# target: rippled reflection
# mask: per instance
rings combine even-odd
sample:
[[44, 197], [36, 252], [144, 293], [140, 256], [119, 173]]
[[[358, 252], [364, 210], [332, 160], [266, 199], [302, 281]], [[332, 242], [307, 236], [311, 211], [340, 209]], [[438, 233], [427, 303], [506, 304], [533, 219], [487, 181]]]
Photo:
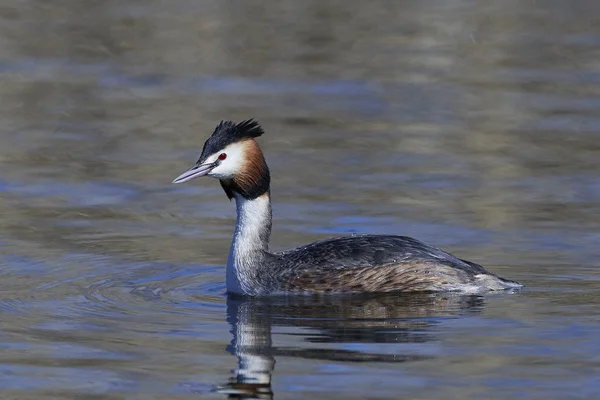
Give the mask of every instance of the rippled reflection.
[[[399, 344], [418, 344], [436, 340], [436, 335], [430, 331], [441, 319], [455, 317], [466, 313], [474, 315], [482, 311], [484, 306], [484, 298], [480, 296], [451, 294], [420, 294], [408, 296], [394, 294], [390, 295], [308, 297], [296, 297], [265, 299], [236, 296], [230, 296], [227, 301], [227, 317], [233, 337], [229, 351], [238, 357], [238, 368], [235, 375], [228, 384], [218, 387], [217, 391], [231, 398], [254, 399], [273, 399], [271, 380], [277, 358], [294, 358], [313, 359], [338, 362], [401, 363], [432, 359], [431, 355], [419, 354], [417, 346], [409, 353], [396, 353], [393, 348]], [[301, 336], [306, 342], [336, 344], [335, 348], [325, 348], [317, 346], [305, 347], [301, 344], [291, 347], [273, 344], [271, 332], [274, 326], [309, 329], [310, 333]], [[390, 344], [380, 352], [368, 350], [371, 344]], [[358, 350], [343, 349], [345, 344], [350, 344]]]

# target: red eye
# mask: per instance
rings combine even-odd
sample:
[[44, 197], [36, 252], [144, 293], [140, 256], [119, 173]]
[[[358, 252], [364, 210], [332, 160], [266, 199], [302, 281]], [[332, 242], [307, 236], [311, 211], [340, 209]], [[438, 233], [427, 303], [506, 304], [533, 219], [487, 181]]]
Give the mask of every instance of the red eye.
[[227, 154], [225, 153], [221, 153], [218, 157], [219, 160], [225, 160], [227, 158]]

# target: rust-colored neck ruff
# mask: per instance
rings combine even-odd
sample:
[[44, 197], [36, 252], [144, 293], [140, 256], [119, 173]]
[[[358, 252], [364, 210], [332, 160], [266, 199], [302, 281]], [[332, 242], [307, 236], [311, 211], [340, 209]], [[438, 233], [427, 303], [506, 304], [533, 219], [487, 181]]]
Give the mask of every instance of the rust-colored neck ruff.
[[262, 152], [260, 148], [254, 139], [248, 139], [243, 142], [244, 150], [244, 161], [232, 178], [220, 180], [221, 185], [230, 200], [235, 197], [234, 193], [238, 193], [243, 197], [248, 200], [254, 199], [269, 192], [270, 184], [270, 173]]

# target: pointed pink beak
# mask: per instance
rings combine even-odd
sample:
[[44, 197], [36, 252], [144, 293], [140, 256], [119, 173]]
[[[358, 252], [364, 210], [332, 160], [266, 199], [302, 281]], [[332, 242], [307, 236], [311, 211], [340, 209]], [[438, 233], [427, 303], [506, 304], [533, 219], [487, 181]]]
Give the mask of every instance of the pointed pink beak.
[[186, 171], [173, 180], [172, 183], [178, 184], [179, 183], [183, 183], [199, 177], [205, 176], [211, 172], [217, 165], [216, 163], [209, 163], [207, 164], [196, 165]]

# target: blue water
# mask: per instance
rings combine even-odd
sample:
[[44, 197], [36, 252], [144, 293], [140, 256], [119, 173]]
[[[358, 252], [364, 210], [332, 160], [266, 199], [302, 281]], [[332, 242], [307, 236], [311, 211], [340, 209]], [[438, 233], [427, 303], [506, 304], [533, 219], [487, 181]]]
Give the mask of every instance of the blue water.
[[[600, 279], [600, 179], [597, 52], [600, 36], [594, 2], [509, 3], [483, 4], [469, 1], [389, 2], [180, 2], [39, 3], [28, 1], [0, 8], [3, 42], [0, 63], [2, 133], [0, 137], [0, 397], [26, 399], [122, 399], [244, 398], [400, 399], [594, 399], [600, 397], [600, 315], [596, 293]], [[268, 132], [260, 139], [273, 175], [274, 225], [272, 248], [279, 250], [331, 236], [358, 233], [404, 234], [416, 237], [527, 285], [521, 292], [480, 296], [444, 295], [247, 299], [225, 295], [224, 269], [236, 211], [215, 181], [197, 181], [181, 186], [170, 185], [173, 178], [195, 161], [205, 139], [219, 120], [257, 118]]]

